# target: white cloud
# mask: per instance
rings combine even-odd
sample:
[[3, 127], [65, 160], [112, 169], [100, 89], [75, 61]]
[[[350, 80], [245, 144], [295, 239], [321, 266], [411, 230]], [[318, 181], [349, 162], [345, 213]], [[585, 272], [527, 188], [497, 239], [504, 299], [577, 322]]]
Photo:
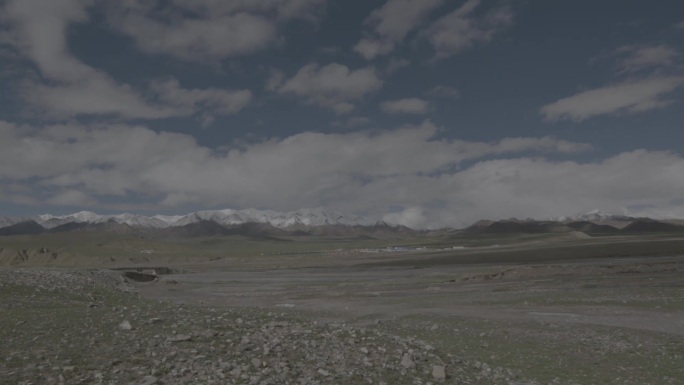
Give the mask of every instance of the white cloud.
[[676, 60], [680, 55], [677, 50], [666, 45], [661, 44], [659, 45], [629, 45], [618, 48], [615, 53], [623, 57], [618, 64], [619, 71], [628, 73], [651, 68], [660, 68], [670, 66], [675, 63]]
[[390, 43], [386, 41], [364, 38], [363, 38], [354, 46], [354, 50], [360, 54], [366, 59], [371, 60], [378, 56], [384, 55], [390, 53], [394, 48], [394, 44]]
[[[70, 205], [81, 200], [89, 205], [116, 195], [120, 203], [130, 196], [146, 196], [162, 204], [179, 206], [196, 203], [206, 206], [261, 207], [288, 209], [323, 205], [351, 211], [377, 214], [393, 205], [422, 206], [438, 199], [457, 199], [459, 189], [466, 191], [474, 186], [463, 185], [452, 191], [447, 190], [449, 180], [462, 172], [456, 171], [464, 161], [526, 152], [545, 153], [571, 153], [587, 150], [591, 146], [550, 138], [514, 138], [490, 143], [435, 139], [438, 129], [428, 121], [418, 126], [407, 126], [391, 131], [358, 132], [339, 134], [303, 133], [284, 138], [216, 150], [201, 146], [189, 135], [152, 131], [144, 127], [120, 125], [83, 126], [75, 125], [58, 125], [39, 128], [0, 123], [0, 177], [6, 185], [23, 184], [31, 187], [22, 195], [49, 203]], [[414, 153], [424, 154], [419, 157], [406, 157]]]
[[372, 67], [368, 67], [355, 70], [350, 70], [347, 66], [336, 63], [329, 64], [322, 67], [316, 63], [310, 63], [302, 68], [291, 78], [285, 81], [277, 87], [279, 93], [291, 93], [306, 98], [310, 102], [332, 109], [339, 113], [348, 113], [354, 109], [353, 102], [381, 88], [383, 84]]
[[[428, 122], [418, 126], [408, 126], [391, 131], [361, 132], [338, 134], [304, 133], [288, 137], [216, 150], [201, 146], [190, 136], [163, 132], [157, 133], [143, 127], [119, 126], [86, 127], [61, 125], [37, 128], [0, 124], [0, 174], [5, 186], [24, 184], [28, 189], [21, 194], [6, 192], [3, 200], [21, 198], [28, 203], [89, 204], [112, 195], [120, 195], [119, 202], [132, 195], [179, 207], [190, 204], [243, 208], [252, 206], [285, 210], [322, 205], [345, 212], [356, 212], [381, 217], [389, 212], [385, 219], [415, 227], [452, 225], [463, 226], [481, 218], [532, 217], [552, 217], [599, 208], [606, 211], [616, 211], [639, 205], [650, 205], [665, 211], [684, 189], [684, 159], [676, 153], [637, 150], [590, 162], [556, 161], [545, 159], [542, 154], [573, 153], [590, 149], [589, 145], [550, 138], [510, 138], [490, 143], [437, 139], [438, 129]], [[406, 154], [422, 154], [418, 157], [407, 157]]]
[[142, 14], [125, 13], [123, 17], [116, 22], [115, 26], [126, 34], [136, 39], [139, 46], [143, 51], [150, 53], [161, 53], [168, 54], [189, 60], [202, 60], [208, 58], [212, 59], [252, 53], [266, 47], [276, 39], [277, 35], [276, 29], [270, 20], [260, 16], [243, 13], [218, 17], [207, 20], [181, 19], [172, 24], [160, 21]]
[[133, 38], [144, 52], [158, 54], [166, 54], [193, 61], [209, 60], [249, 54], [267, 48], [279, 39], [279, 23], [294, 19], [306, 19], [316, 22], [325, 6], [326, 0], [248, 0], [226, 1], [204, 0], [174, 0], [169, 3], [158, 0], [130, 0], [125, 2], [116, 2], [109, 4], [108, 14], [111, 25], [116, 29]]
[[35, 63], [43, 76], [51, 81], [49, 85], [27, 80], [21, 90], [29, 101], [53, 114], [67, 116], [78, 114], [116, 114], [128, 117], [155, 118], [171, 115], [172, 111], [162, 107], [149, 105], [129, 86], [118, 84], [105, 73], [88, 66], [71, 55], [67, 50], [66, 35], [67, 26], [71, 23], [84, 21], [88, 18], [86, 10], [91, 1], [59, 0], [46, 3], [38, 0], [15, 0], [7, 3], [3, 9], [5, 15], [4, 22], [10, 26], [10, 32], [18, 49]]
[[35, 0], [17, 0], [6, 3], [4, 22], [9, 28], [14, 46], [25, 56], [33, 61], [46, 81], [42, 82], [36, 77], [24, 79], [20, 90], [21, 96], [39, 110], [54, 118], [68, 118], [80, 115], [111, 115], [127, 118], [161, 118], [194, 114], [200, 107], [204, 114], [227, 114], [239, 111], [251, 99], [251, 93], [245, 90], [235, 91], [214, 89], [202, 90], [184, 90], [176, 83], [158, 83], [157, 90], [163, 92], [155, 102], [146, 99], [135, 89], [127, 84], [118, 83], [106, 73], [82, 62], [68, 51], [66, 32], [69, 24], [88, 21], [87, 11], [92, 2], [75, 0], [58, 0], [47, 3]]
[[407, 34], [416, 28], [425, 18], [430, 12], [443, 3], [443, 0], [389, 0], [381, 7], [373, 11], [365, 23], [372, 26], [373, 30], [371, 36], [361, 39], [353, 49], [367, 59], [370, 60], [378, 56], [384, 55], [392, 51], [398, 42], [403, 41]]
[[437, 58], [441, 58], [451, 56], [471, 47], [477, 43], [485, 43], [491, 41], [495, 34], [510, 26], [513, 21], [513, 12], [506, 6], [499, 6], [480, 16], [474, 15], [482, 0], [469, 0], [460, 7], [451, 13], [435, 21], [423, 34], [429, 41], [435, 49]]
[[426, 114], [429, 110], [429, 104], [427, 101], [417, 98], [405, 98], [403, 99], [388, 101], [381, 103], [381, 108], [383, 112], [390, 114], [398, 114], [402, 113], [415, 114]]
[[581, 92], [575, 95], [564, 98], [542, 107], [540, 111], [547, 121], [566, 119], [578, 121], [601, 115], [619, 113], [635, 113], [664, 107], [672, 103], [663, 97], [678, 88], [684, 85], [684, 77], [653, 77], [648, 79], [632, 81]]
[[420, 207], [409, 207], [399, 212], [385, 214], [382, 219], [386, 222], [394, 224], [401, 225], [411, 228], [420, 228], [424, 226], [429, 219], [425, 215], [424, 210]]
[[175, 78], [162, 82], [154, 82], [152, 88], [158, 96], [161, 101], [166, 105], [175, 107], [178, 112], [183, 112], [188, 115], [200, 112], [206, 117], [212, 117], [215, 115], [228, 115], [236, 113], [243, 109], [252, 100], [252, 93], [248, 90], [228, 90], [215, 88], [203, 89], [183, 89]]
[[[152, 131], [143, 127], [116, 125], [93, 127], [62, 125], [39, 128], [0, 123], [0, 177], [3, 181], [2, 199], [34, 204], [78, 205], [96, 208], [110, 196], [118, 195], [117, 203], [144, 196], [161, 204], [179, 207], [190, 204], [200, 204], [206, 207], [259, 207], [286, 210], [304, 207], [324, 206], [346, 212], [362, 213], [414, 227], [451, 225], [461, 227], [481, 218], [532, 217], [545, 218], [585, 211], [598, 207], [606, 211], [620, 211], [628, 207], [649, 206], [661, 211], [671, 208], [683, 214], [682, 207], [671, 204], [684, 190], [684, 159], [676, 153], [640, 150], [622, 153], [602, 160], [584, 162], [548, 160], [543, 154], [569, 154], [590, 149], [590, 145], [551, 138], [511, 138], [489, 143], [439, 139], [437, 127], [428, 122], [415, 126], [408, 126], [389, 131], [375, 131], [338, 134], [305, 133], [217, 150], [201, 146], [189, 135]], [[25, 186], [22, 190], [9, 191], [7, 186]], [[407, 157], [406, 154], [422, 154], [418, 157]]]
[[444, 85], [437, 85], [426, 92], [427, 95], [432, 97], [449, 98], [454, 99], [458, 98], [462, 95], [459, 90], [453, 87]]
[[88, 206], [94, 206], [97, 202], [91, 197], [78, 190], [66, 190], [60, 191], [52, 197], [48, 199], [47, 203], [52, 205], [65, 206], [81, 207]]
[[[188, 11], [206, 17], [210, 17], [214, 15], [220, 15], [233, 14], [237, 12], [245, 12], [262, 13], [270, 15], [275, 15], [278, 19], [285, 20], [298, 18], [316, 21], [323, 11], [326, 4], [326, 0], [233, 0], [229, 1], [215, 0], [170, 0], [174, 5], [180, 9]], [[128, 0], [127, 5], [135, 4], [136, 7], [149, 9], [148, 5], [150, 1], [146, 3], [138, 0]]]

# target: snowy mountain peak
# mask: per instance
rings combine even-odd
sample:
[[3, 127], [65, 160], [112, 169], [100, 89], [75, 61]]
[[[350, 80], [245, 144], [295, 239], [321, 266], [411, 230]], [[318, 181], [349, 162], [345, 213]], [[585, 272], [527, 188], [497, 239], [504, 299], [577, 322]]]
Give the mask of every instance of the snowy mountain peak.
[[100, 215], [93, 212], [87, 211], [81, 211], [67, 216], [75, 218], [79, 221], [82, 222], [97, 222], [102, 221], [103, 217], [103, 216]]
[[[372, 220], [357, 216], [349, 216], [320, 208], [310, 208], [287, 212], [281, 212], [270, 210], [260, 210], [251, 208], [242, 210], [227, 209], [198, 211], [184, 215], [155, 215], [150, 217], [136, 214], [126, 213], [111, 215], [102, 215], [88, 211], [84, 211], [62, 216], [55, 216], [48, 214], [39, 215], [31, 218], [46, 228], [53, 228], [68, 223], [104, 223], [110, 221], [137, 227], [152, 228], [160, 228], [180, 226], [203, 221], [213, 221], [222, 225], [238, 225], [246, 223], [264, 223], [279, 228], [286, 228], [296, 226], [314, 227], [327, 225], [368, 226], [375, 224]], [[4, 222], [9, 223], [9, 219]]]
[[612, 214], [604, 212], [598, 209], [595, 209], [584, 213], [571, 216], [564, 216], [557, 218], [551, 220], [562, 222], [587, 221], [601, 221], [620, 220], [624, 220], [629, 218], [625, 215], [619, 214]]

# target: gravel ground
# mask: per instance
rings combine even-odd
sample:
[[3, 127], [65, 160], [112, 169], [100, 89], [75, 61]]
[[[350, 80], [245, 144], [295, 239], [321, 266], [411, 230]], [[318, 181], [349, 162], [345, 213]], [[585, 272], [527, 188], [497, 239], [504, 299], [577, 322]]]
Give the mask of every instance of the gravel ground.
[[301, 316], [297, 312], [199, 306], [173, 304], [139, 298], [132, 285], [120, 273], [94, 270], [0, 269], [0, 384], [278, 384], [533, 384], [537, 382], [521, 380], [513, 371], [454, 356], [415, 338], [394, 335], [382, 327], [353, 327], [345, 324], [325, 323]]

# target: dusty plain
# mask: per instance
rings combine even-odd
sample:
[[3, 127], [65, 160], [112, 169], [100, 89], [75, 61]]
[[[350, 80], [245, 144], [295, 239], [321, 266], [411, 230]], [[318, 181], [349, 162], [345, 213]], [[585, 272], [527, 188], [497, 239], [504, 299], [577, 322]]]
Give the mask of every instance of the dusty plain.
[[[684, 239], [675, 234], [584, 238], [568, 235], [454, 237], [402, 240], [366, 240], [350, 239], [255, 241], [244, 239], [197, 239], [190, 241], [158, 241], [87, 234], [68, 239], [45, 236], [1, 238], [0, 303], [0, 384], [186, 384], [437, 384], [684, 384]], [[147, 283], [124, 278], [125, 271], [150, 271], [157, 266], [173, 270]]]

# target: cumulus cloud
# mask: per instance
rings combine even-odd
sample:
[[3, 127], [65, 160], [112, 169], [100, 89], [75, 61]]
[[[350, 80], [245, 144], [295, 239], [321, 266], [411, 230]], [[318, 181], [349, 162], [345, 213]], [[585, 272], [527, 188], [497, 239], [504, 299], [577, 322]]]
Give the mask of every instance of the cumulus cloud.
[[58, 0], [47, 3], [35, 0], [15, 0], [7, 3], [3, 9], [6, 13], [3, 22], [8, 28], [13, 46], [25, 57], [34, 62], [44, 81], [39, 80], [38, 76], [30, 77], [21, 81], [20, 91], [23, 98], [39, 110], [54, 118], [68, 118], [80, 115], [111, 115], [126, 118], [140, 118], [153, 119], [194, 114], [201, 103], [213, 113], [224, 114], [237, 112], [250, 100], [251, 94], [248, 90], [235, 91], [214, 89], [202, 90], [184, 90], [176, 83], [158, 83], [156, 89], [164, 92], [154, 100], [145, 99], [139, 91], [127, 84], [118, 82], [106, 73], [82, 62], [69, 52], [66, 36], [68, 25], [88, 20], [88, 8], [93, 2], [82, 0]]
[[210, 119], [216, 115], [228, 115], [236, 113], [243, 109], [252, 100], [252, 93], [248, 90], [230, 90], [214, 88], [204, 89], [183, 89], [175, 78], [168, 80], [154, 83], [152, 88], [164, 104], [175, 107], [179, 113], [184, 113], [188, 115], [200, 112], [204, 117]]
[[204, 0], [195, 1], [181, 0], [166, 1], [156, 0], [132, 0], [124, 2], [115, 2], [109, 5], [108, 17], [112, 27], [134, 39], [142, 50], [149, 53], [170, 55], [187, 60], [218, 59], [249, 54], [264, 49], [278, 40], [279, 23], [297, 18], [316, 21], [325, 5], [325, 0], [250, 0], [226, 1]]
[[[230, 14], [238, 12], [245, 12], [262, 13], [271, 15], [275, 15], [277, 19], [286, 20], [297, 18], [302, 19], [316, 20], [322, 13], [326, 4], [326, 0], [234, 0], [228, 1], [206, 0], [170, 0], [178, 8], [206, 17], [214, 15], [221, 15]], [[134, 4], [138, 7], [143, 7], [147, 6], [144, 1], [136, 0], [127, 0], [127, 6]], [[159, 5], [160, 1], [154, 4]]]
[[582, 121], [589, 118], [601, 115], [620, 113], [636, 113], [666, 107], [672, 102], [664, 97], [684, 84], [684, 77], [672, 76], [661, 76], [640, 80], [630, 81], [618, 84], [581, 92], [572, 96], [561, 99], [542, 107], [540, 111], [546, 120], [551, 121], [566, 119], [577, 121]]
[[394, 100], [384, 102], [380, 105], [383, 112], [390, 114], [424, 114], [428, 112], [429, 108], [429, 104], [427, 101], [417, 98], [406, 98], [402, 99]]
[[422, 33], [435, 49], [437, 58], [444, 58], [458, 53], [471, 47], [477, 43], [485, 43], [491, 41], [496, 34], [513, 24], [513, 11], [507, 6], [499, 6], [481, 15], [475, 15], [476, 11], [482, 0], [469, 0], [459, 8], [437, 20]]
[[69, 116], [80, 114], [116, 114], [128, 117], [155, 118], [172, 115], [172, 110], [161, 107], [149, 105], [128, 85], [118, 84], [104, 72], [95, 69], [78, 60], [68, 52], [66, 40], [66, 31], [68, 24], [87, 20], [87, 8], [92, 2], [83, 0], [59, 0], [46, 3], [38, 0], [8, 1], [3, 9], [5, 16], [3, 20], [8, 28], [15, 46], [22, 54], [34, 62], [44, 78], [49, 79], [49, 83], [40, 83], [31, 79], [25, 81], [21, 90], [27, 100], [53, 114]]
[[[684, 160], [679, 154], [659, 151], [634, 150], [594, 161], [582, 162], [546, 159], [545, 154], [570, 154], [591, 149], [590, 145], [551, 138], [509, 138], [490, 143], [439, 139], [439, 129], [428, 121], [420, 125], [406, 126], [394, 130], [327, 134], [308, 132], [284, 138], [212, 149], [200, 145], [189, 135], [153, 131], [141, 126], [113, 125], [90, 126], [64, 125], [33, 127], [0, 123], [0, 177], [3, 181], [2, 200], [20, 199], [25, 203], [104, 207], [109, 196], [118, 195], [117, 202], [131, 200], [136, 203], [141, 195], [161, 206], [178, 207], [199, 203], [205, 206], [244, 208], [254, 206], [285, 210], [322, 205], [342, 211], [359, 213], [414, 227], [464, 226], [482, 218], [531, 217], [553, 217], [599, 208], [606, 211], [620, 211], [630, 207], [647, 206], [661, 211], [683, 209], [672, 204], [684, 189]], [[9, 191], [7, 186], [24, 186], [22, 190]], [[406, 154], [423, 154], [419, 157], [407, 157]]]
[[366, 95], [380, 89], [383, 85], [383, 81], [378, 76], [374, 68], [368, 67], [355, 70], [351, 70], [347, 66], [336, 63], [332, 63], [322, 67], [316, 63], [310, 63], [299, 70], [294, 76], [275, 87], [279, 93], [291, 93], [306, 98], [309, 102], [332, 109], [338, 113], [348, 113], [354, 109], [352, 102], [360, 99]]
[[639, 71], [645, 69], [656, 69], [673, 65], [680, 55], [678, 51], [673, 48], [663, 44], [657, 45], [629, 45], [618, 48], [615, 53], [622, 57], [617, 64], [620, 71], [626, 73]]
[[386, 222], [394, 224], [401, 225], [411, 228], [419, 228], [423, 227], [428, 219], [425, 215], [423, 209], [420, 207], [409, 207], [398, 212], [385, 214], [382, 219]]
[[443, 3], [445, 0], [388, 0], [383, 6], [378, 9], [374, 10], [364, 23], [372, 27], [372, 33], [367, 37], [363, 38], [355, 45], [354, 50], [360, 54], [365, 58], [371, 60], [378, 56], [384, 55], [392, 51], [399, 42], [403, 41], [407, 34], [416, 28], [426, 17], [431, 11]]
[[153, 18], [143, 14], [125, 13], [123, 17], [115, 23], [116, 27], [126, 34], [136, 39], [140, 48], [146, 52], [168, 54], [190, 60], [200, 60], [206, 58], [221, 58], [231, 56], [248, 54], [264, 48], [274, 41], [277, 36], [276, 28], [269, 20], [263, 17], [244, 13], [219, 17], [206, 20], [181, 19], [173, 24], [157, 21]]
[[48, 199], [47, 201], [49, 204], [61, 206], [73, 206], [78, 207], [91, 206], [96, 204], [96, 202], [93, 198], [78, 190], [68, 190], [60, 191], [53, 196]]
[[[179, 206], [200, 203], [204, 206], [263, 207], [278, 209], [323, 206], [349, 211], [380, 215], [391, 206], [421, 207], [441, 199], [453, 200], [475, 186], [455, 185], [452, 179], [468, 170], [459, 170], [463, 162], [522, 153], [572, 153], [589, 149], [589, 145], [550, 138], [511, 138], [491, 143], [436, 139], [439, 129], [427, 120], [424, 124], [401, 127], [395, 130], [327, 134], [307, 132], [284, 138], [213, 149], [199, 145], [191, 136], [166, 132], [156, 132], [141, 126], [115, 125], [84, 126], [78, 125], [55, 125], [43, 127], [18, 126], [0, 122], [0, 179], [7, 185], [28, 185], [23, 195], [48, 204], [90, 205], [116, 195], [117, 201], [138, 200], [141, 195], [162, 205]], [[411, 153], [421, 153], [421, 157], [406, 157]], [[426, 210], [426, 221], [435, 218]]]

